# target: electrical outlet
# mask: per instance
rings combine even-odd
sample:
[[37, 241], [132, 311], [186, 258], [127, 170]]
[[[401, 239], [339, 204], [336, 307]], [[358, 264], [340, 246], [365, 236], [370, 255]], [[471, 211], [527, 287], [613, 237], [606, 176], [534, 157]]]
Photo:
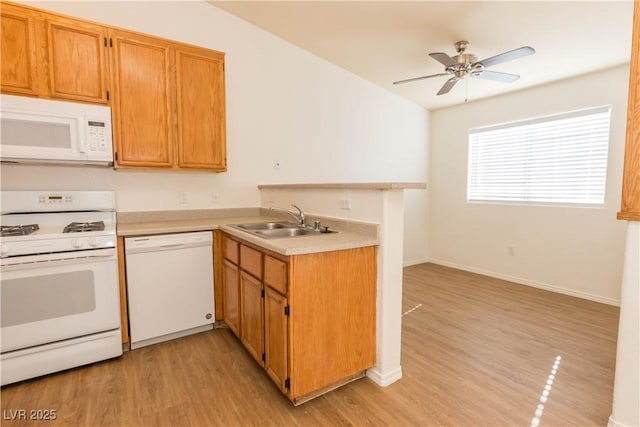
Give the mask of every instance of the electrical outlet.
[[212, 191], [211, 194], [211, 201], [214, 203], [218, 203], [220, 200], [220, 193], [217, 191]]
[[509, 245], [508, 247], [507, 245], [507, 252], [509, 256], [515, 256], [515, 247], [513, 245]]
[[347, 199], [340, 199], [339, 201], [339, 205], [340, 209], [349, 210], [351, 209], [351, 203], [350, 199], [346, 198]]
[[187, 193], [183, 191], [180, 191], [179, 194], [179, 203], [182, 204], [186, 204], [187, 202]]

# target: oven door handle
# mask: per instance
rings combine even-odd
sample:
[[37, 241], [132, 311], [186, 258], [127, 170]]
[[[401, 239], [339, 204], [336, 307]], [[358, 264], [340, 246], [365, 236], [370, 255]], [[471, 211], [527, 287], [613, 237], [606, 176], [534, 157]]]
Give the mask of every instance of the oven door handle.
[[79, 251], [67, 253], [61, 253], [34, 255], [5, 258], [0, 260], [0, 264], [3, 270], [25, 269], [35, 267], [41, 267], [90, 262], [99, 262], [112, 260], [117, 261], [117, 253], [114, 247], [109, 249], [99, 249], [93, 250], [91, 254], [87, 254], [88, 251]]
[[111, 253], [97, 254], [93, 254], [86, 257], [88, 258], [104, 258], [113, 257], [114, 255], [114, 253], [112, 252]]

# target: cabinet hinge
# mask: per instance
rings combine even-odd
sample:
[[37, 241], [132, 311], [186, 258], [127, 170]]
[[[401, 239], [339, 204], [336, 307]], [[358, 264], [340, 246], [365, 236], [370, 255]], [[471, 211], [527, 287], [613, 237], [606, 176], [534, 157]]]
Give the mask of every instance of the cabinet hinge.
[[290, 378], [287, 378], [284, 383], [284, 385], [286, 389], [290, 389]]
[[263, 297], [264, 299], [265, 295], [265, 291], [263, 288], [261, 291], [261, 297]]
[[262, 356], [262, 361], [265, 362], [266, 360], [266, 355], [263, 351]]
[[288, 305], [287, 304], [284, 308], [284, 314], [287, 316], [289, 316], [290, 312], [290, 306]]

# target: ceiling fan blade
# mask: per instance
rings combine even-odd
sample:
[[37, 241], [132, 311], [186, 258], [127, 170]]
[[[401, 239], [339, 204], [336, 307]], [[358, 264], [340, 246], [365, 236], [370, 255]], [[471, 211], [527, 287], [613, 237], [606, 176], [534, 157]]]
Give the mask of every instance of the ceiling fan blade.
[[446, 81], [442, 88], [441, 88], [437, 94], [438, 95], [440, 95], [448, 93], [458, 81], [458, 77], [457, 79], [455, 76]]
[[509, 83], [514, 82], [520, 78], [520, 76], [515, 74], [506, 73], [487, 70], [483, 70], [479, 75], [473, 77], [480, 78]]
[[433, 52], [435, 53], [430, 53], [429, 56], [441, 63], [447, 67], [456, 65], [458, 63], [450, 57], [450, 56], [445, 53], [439, 52]]
[[535, 53], [535, 50], [531, 47], [525, 46], [487, 58], [477, 62], [485, 67], [489, 67], [497, 64], [527, 56]]
[[431, 78], [449, 75], [449, 73], [440, 73], [436, 74], [418, 77], [393, 82], [394, 86], [396, 84], [400, 84], [415, 81]]

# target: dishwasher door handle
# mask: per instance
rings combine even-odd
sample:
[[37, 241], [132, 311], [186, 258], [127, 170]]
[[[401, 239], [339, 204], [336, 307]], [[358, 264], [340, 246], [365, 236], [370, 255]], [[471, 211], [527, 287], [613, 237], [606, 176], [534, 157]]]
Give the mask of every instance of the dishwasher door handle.
[[170, 244], [158, 246], [161, 248], [164, 249], [178, 248], [183, 247], [186, 245], [182, 243], [178, 243], [176, 244]]

